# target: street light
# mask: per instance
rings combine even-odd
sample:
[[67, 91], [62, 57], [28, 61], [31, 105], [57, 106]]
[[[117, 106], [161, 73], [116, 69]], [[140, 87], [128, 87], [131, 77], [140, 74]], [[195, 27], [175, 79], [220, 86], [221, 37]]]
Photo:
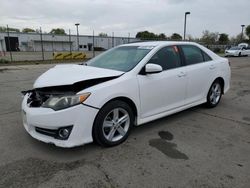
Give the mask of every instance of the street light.
[[77, 48], [79, 52], [79, 35], [78, 26], [81, 24], [77, 23], [75, 25], [77, 29], [77, 44], [78, 48]]
[[186, 37], [186, 23], [187, 15], [191, 14], [189, 13], [191, 12], [185, 12], [185, 16], [184, 25], [184, 41]]
[[241, 42], [243, 39], [243, 32], [245, 25], [241, 25], [242, 29], [241, 38]]

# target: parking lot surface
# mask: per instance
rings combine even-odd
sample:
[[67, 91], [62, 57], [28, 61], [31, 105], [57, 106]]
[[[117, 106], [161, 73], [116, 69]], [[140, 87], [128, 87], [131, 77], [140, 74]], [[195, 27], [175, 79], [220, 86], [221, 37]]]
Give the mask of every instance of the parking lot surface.
[[218, 107], [212, 109], [208, 109], [201, 105], [176, 114], [135, 128], [126, 142], [118, 146], [110, 148], [103, 148], [95, 144], [91, 144], [71, 149], [64, 149], [40, 142], [30, 137], [23, 128], [20, 109], [22, 99], [20, 91], [32, 88], [32, 84], [38, 76], [55, 65], [44, 65], [12, 66], [0, 67], [0, 187], [122, 187], [246, 187], [250, 187], [250, 57], [241, 57], [239, 58], [230, 58], [232, 73], [231, 89], [222, 99]]

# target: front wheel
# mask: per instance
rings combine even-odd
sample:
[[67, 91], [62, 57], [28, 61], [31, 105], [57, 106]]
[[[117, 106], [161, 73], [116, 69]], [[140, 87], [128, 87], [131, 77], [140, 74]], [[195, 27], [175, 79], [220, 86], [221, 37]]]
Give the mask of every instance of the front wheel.
[[222, 94], [222, 86], [221, 84], [217, 79], [212, 85], [209, 90], [208, 94], [207, 95], [207, 103], [206, 103], [208, 107], [212, 108], [217, 106], [220, 101]]
[[101, 109], [97, 115], [94, 123], [93, 132], [93, 137], [95, 141], [99, 144], [103, 146], [107, 146], [108, 147], [117, 145], [125, 141], [127, 138], [129, 134], [130, 130], [133, 125], [134, 121], [134, 117], [133, 112], [128, 104], [122, 101], [116, 100], [118, 101], [112, 101], [108, 103], [102, 108]]

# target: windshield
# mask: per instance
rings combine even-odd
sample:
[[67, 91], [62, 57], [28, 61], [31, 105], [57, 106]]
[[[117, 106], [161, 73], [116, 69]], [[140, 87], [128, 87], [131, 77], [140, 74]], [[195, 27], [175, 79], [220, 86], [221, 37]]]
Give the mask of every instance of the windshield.
[[88, 62], [87, 63], [88, 66], [98, 67], [100, 68], [111, 69], [120, 71], [127, 72], [134, 68], [150, 51], [153, 47], [143, 46], [122, 46], [120, 47], [114, 48], [94, 58]]
[[240, 50], [242, 48], [238, 47], [232, 47], [228, 50]]

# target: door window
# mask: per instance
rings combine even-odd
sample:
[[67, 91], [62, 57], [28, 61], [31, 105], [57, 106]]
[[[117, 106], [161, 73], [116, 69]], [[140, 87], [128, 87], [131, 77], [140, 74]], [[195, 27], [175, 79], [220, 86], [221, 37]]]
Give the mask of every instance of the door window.
[[190, 65], [199, 63], [203, 62], [203, 55], [201, 50], [197, 47], [189, 45], [183, 45], [182, 48], [186, 62], [186, 65]]
[[155, 54], [153, 56], [149, 61], [148, 63], [157, 64], [161, 66], [162, 66], [163, 70], [165, 70], [180, 67], [181, 65], [181, 61], [178, 48], [177, 46], [169, 46], [161, 49]]

